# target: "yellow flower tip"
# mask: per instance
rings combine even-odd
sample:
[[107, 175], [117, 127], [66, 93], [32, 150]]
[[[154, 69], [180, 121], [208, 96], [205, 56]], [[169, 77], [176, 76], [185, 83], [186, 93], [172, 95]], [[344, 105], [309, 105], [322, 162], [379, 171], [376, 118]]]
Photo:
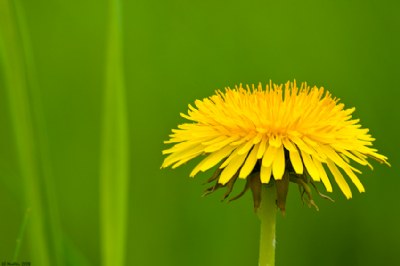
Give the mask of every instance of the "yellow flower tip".
[[[373, 168], [366, 158], [371, 158], [389, 166], [386, 156], [380, 154], [372, 146], [374, 139], [359, 123], [359, 119], [351, 118], [355, 108], [347, 108], [322, 87], [310, 86], [304, 82], [298, 87], [296, 80], [280, 84], [273, 84], [271, 80], [263, 89], [262, 84], [247, 86], [241, 84], [233, 89], [226, 87], [224, 91], [217, 90], [213, 96], [195, 102], [193, 106], [189, 104], [187, 114], [181, 113], [182, 117], [189, 121], [173, 129], [167, 144], [171, 143], [173, 146], [163, 151], [166, 156], [161, 168], [171, 167], [175, 168], [195, 158], [205, 155], [204, 159], [190, 173], [191, 177], [217, 166], [217, 170], [211, 179], [218, 184], [206, 191], [211, 192], [221, 187], [228, 188], [224, 198], [228, 196], [237, 179], [245, 179], [247, 183], [255, 178], [261, 185], [282, 180], [286, 174], [290, 181], [298, 184], [307, 195], [309, 204], [316, 205], [311, 197], [309, 185], [321, 181], [329, 193], [333, 191], [331, 181], [334, 180], [347, 199], [352, 198], [352, 193], [346, 179], [350, 179], [360, 192], [366, 191], [355, 173], [362, 173], [352, 166], [353, 162]], [[284, 201], [280, 200], [280, 208], [284, 209]], [[332, 177], [328, 177], [328, 168]], [[251, 181], [245, 190], [250, 187]]]
[[350, 192], [349, 194], [345, 194], [345, 195], [348, 200], [352, 198], [352, 193]]

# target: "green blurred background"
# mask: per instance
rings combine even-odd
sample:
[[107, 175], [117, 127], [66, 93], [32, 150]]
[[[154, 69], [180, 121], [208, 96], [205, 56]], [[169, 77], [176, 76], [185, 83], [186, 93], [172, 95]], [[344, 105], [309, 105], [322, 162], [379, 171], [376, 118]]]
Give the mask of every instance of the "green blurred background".
[[[390, 159], [391, 168], [374, 163], [375, 171], [364, 168], [361, 179], [368, 191], [360, 195], [353, 187], [354, 199], [346, 200], [336, 185], [332, 196], [337, 202], [331, 203], [315, 196], [320, 212], [302, 205], [297, 188], [293, 184], [290, 188], [286, 218], [278, 214], [277, 237], [277, 265], [400, 265], [400, 221], [398, 164], [399, 156], [398, 125], [400, 121], [397, 107], [400, 90], [397, 79], [400, 73], [400, 4], [396, 1], [266, 1], [220, 1], [139, 0], [122, 2], [123, 54], [129, 138], [129, 171], [126, 265], [257, 265], [259, 222], [253, 212], [250, 192], [234, 203], [220, 203], [223, 191], [204, 198], [200, 197], [205, 186], [201, 185], [211, 173], [201, 174], [195, 180], [187, 177], [196, 161], [174, 170], [159, 170], [163, 157], [161, 153], [170, 130], [183, 121], [178, 114], [187, 110], [187, 104], [212, 94], [214, 90], [239, 83], [282, 82], [294, 79], [325, 87], [349, 107], [357, 107], [355, 114], [377, 139], [375, 146]], [[103, 196], [100, 189], [103, 107], [106, 73], [106, 60], [109, 5], [107, 1], [35, 1], [15, 0], [25, 26], [24, 30], [30, 55], [29, 75], [36, 85], [27, 87], [33, 107], [42, 111], [42, 126], [36, 126], [42, 141], [36, 144], [39, 150], [46, 150], [45, 168], [51, 169], [50, 179], [38, 178], [44, 187], [50, 181], [53, 195], [50, 205], [58, 209], [58, 231], [63, 265], [102, 265], [101, 202]], [[10, 108], [10, 83], [6, 83], [6, 73], [14, 73], [5, 62], [8, 39], [0, 32], [0, 131], [0, 261], [12, 261], [16, 242], [29, 203], [25, 202], [26, 185], [22, 179], [17, 146], [18, 141], [13, 126], [15, 117]], [[33, 266], [40, 265], [31, 252], [40, 240], [28, 237], [35, 208], [31, 208], [18, 259], [32, 262]], [[44, 217], [44, 239], [51, 227], [48, 218]], [[14, 29], [12, 25], [2, 24], [3, 32]], [[2, 6], [15, 1], [0, 0]], [[50, 254], [56, 248], [50, 244]], [[6, 10], [0, 9], [0, 18]], [[49, 205], [43, 205], [45, 213]], [[53, 266], [61, 263], [52, 261]]]

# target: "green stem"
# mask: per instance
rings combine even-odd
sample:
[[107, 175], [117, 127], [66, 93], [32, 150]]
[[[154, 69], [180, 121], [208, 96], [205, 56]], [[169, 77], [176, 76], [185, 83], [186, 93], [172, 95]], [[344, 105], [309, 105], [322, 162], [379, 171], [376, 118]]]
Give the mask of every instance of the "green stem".
[[259, 266], [275, 266], [275, 245], [276, 241], [275, 237], [276, 221], [276, 214], [277, 210], [276, 201], [276, 190], [275, 185], [271, 186], [262, 185], [261, 200], [261, 204], [257, 212], [258, 215], [261, 221], [260, 240], [259, 262]]

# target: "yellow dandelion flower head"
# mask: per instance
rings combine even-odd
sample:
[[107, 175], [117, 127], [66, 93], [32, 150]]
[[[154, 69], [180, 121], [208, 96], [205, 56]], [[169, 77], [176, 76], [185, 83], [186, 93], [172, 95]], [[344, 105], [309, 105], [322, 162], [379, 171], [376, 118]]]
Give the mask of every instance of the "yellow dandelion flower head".
[[180, 115], [191, 122], [179, 125], [177, 129], [173, 129], [169, 140], [164, 143], [174, 143], [171, 148], [164, 150], [162, 154], [167, 154], [162, 166], [175, 168], [201, 155], [207, 155], [193, 170], [189, 176], [195, 176], [199, 171], [203, 172], [219, 164], [212, 180], [218, 180], [214, 188], [229, 185], [230, 189], [237, 178], [248, 179], [255, 173], [258, 182], [268, 184], [273, 178], [274, 182], [286, 179], [299, 184], [322, 181], [327, 191], [332, 192], [331, 181], [327, 174], [328, 169], [346, 198], [352, 198], [352, 192], [343, 175], [347, 175], [361, 193], [365, 190], [356, 173], [362, 173], [350, 164], [353, 161], [364, 166], [372, 167], [367, 160], [368, 157], [387, 164], [387, 157], [380, 154], [372, 146], [373, 139], [366, 128], [362, 128], [358, 119], [351, 118], [355, 108], [346, 109], [342, 103], [323, 88], [311, 87], [304, 83], [298, 88], [295, 81], [279, 85], [270, 83], [263, 89], [262, 85], [243, 88], [242, 85], [233, 89], [227, 88], [206, 99], [195, 101], [195, 106], [189, 105], [188, 113]]

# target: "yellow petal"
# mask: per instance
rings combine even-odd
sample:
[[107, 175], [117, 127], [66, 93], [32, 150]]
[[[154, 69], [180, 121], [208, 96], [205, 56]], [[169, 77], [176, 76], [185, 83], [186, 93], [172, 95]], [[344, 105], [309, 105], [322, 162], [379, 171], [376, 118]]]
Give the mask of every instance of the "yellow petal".
[[235, 148], [229, 156], [219, 167], [221, 169], [225, 168], [237, 154], [237, 147], [235, 147]]
[[368, 162], [364, 159], [359, 158], [355, 156], [351, 153], [345, 150], [339, 150], [337, 151], [341, 153], [345, 156], [346, 156], [356, 162], [362, 165], [368, 165]]
[[281, 145], [276, 154], [275, 159], [273, 162], [272, 166], [272, 170], [273, 174], [275, 180], [281, 180], [285, 170], [285, 159], [283, 146]]
[[314, 164], [317, 169], [319, 173], [319, 175], [325, 187], [328, 192], [332, 192], [332, 186], [328, 177], [322, 164], [319, 160], [314, 157], [313, 156], [313, 160]]
[[235, 146], [237, 146], [242, 144], [247, 140], [245, 138], [241, 138], [236, 141], [231, 143], [230, 145]]
[[304, 143], [305, 143], [312, 147], [316, 146], [317, 144], [316, 142], [305, 136], [303, 138]]
[[287, 138], [283, 138], [282, 141], [285, 147], [288, 151], [297, 151], [297, 149], [293, 143], [289, 140]]
[[355, 185], [359, 191], [360, 192], [365, 192], [365, 188], [364, 187], [358, 178], [349, 167], [342, 168], [350, 178]]
[[192, 117], [183, 113], [180, 113], [180, 116], [188, 120], [195, 121], [197, 120]]
[[246, 161], [242, 167], [240, 172], [239, 174], [239, 178], [246, 178], [252, 171], [257, 161], [257, 157], [256, 157], [259, 145], [260, 144], [258, 144], [254, 146], [247, 158]]
[[194, 168], [190, 174], [190, 177], [194, 177], [200, 170], [204, 172], [205, 171], [213, 167], [230, 154], [236, 147], [233, 147], [229, 145], [227, 145], [227, 146], [220, 150], [216, 152], [210, 154], [205, 158]]
[[290, 135], [290, 140], [297, 145], [297, 146], [300, 150], [308, 153], [309, 154], [314, 154], [315, 152], [300, 138], [295, 135], [291, 134], [293, 135]]
[[183, 151], [193, 149], [191, 148], [195, 147], [199, 145], [199, 142], [197, 142], [191, 141], [193, 142], [185, 141], [187, 142], [182, 142], [174, 145], [174, 146], [169, 149], [164, 150], [163, 149], [162, 154], [174, 154], [179, 153]]
[[352, 194], [350, 188], [342, 175], [338, 169], [333, 161], [329, 159], [327, 159], [327, 165], [334, 177], [336, 182], [343, 193], [346, 197], [348, 199], [352, 197]]
[[238, 149], [238, 155], [245, 154], [245, 153], [247, 154], [251, 148], [252, 148], [254, 144], [253, 143], [253, 139], [252, 139], [248, 141], [242, 148]]
[[273, 146], [279, 148], [282, 144], [281, 137], [279, 136], [273, 136], [269, 138], [269, 142], [270, 146]]
[[237, 145], [233, 145], [231, 142], [230, 146], [236, 146], [236, 148], [231, 154], [222, 164], [219, 168], [221, 169], [226, 167], [237, 154], [237, 151], [244, 147], [246, 144], [247, 143], [242, 143], [238, 148]]
[[242, 154], [240, 155], [236, 154], [222, 172], [221, 174], [218, 182], [224, 185], [225, 184], [231, 179], [242, 165], [247, 156], [247, 154]]
[[301, 156], [302, 154], [303, 161], [308, 173], [310, 174], [311, 178], [315, 181], [320, 181], [319, 173], [312, 160], [310, 156], [310, 155], [305, 152], [301, 151]]
[[228, 138], [220, 142], [210, 145], [209, 145], [203, 150], [207, 153], [211, 153], [219, 150], [225, 146], [229, 144], [238, 140], [240, 138], [237, 136], [233, 136]]
[[259, 133], [255, 136], [257, 137], [254, 137], [253, 142], [254, 145], [259, 143], [262, 139], [263, 138], [263, 134]]
[[204, 147], [201, 145], [197, 144], [197, 146], [193, 147], [194, 146], [189, 146], [189, 147], [181, 151], [170, 154], [164, 161], [162, 165], [162, 169], [163, 168], [167, 167], [181, 160], [183, 160], [190, 157], [193, 158], [203, 153]]
[[271, 167], [269, 167], [261, 166], [261, 172], [260, 174], [261, 182], [266, 184], [269, 183], [271, 175]]
[[170, 167], [173, 169], [174, 169], [183, 164], [194, 158], [199, 156], [200, 154], [201, 153], [197, 153], [193, 154], [182, 159], [178, 161]]
[[276, 154], [278, 150], [278, 148], [270, 145], [265, 152], [262, 161], [262, 165], [265, 166], [271, 166], [272, 163], [275, 158]]
[[227, 140], [228, 139], [230, 139], [226, 136], [220, 136], [218, 137], [217, 137], [213, 139], [203, 142], [202, 143], [203, 146], [208, 146], [218, 143], [220, 143]]
[[264, 155], [265, 151], [268, 147], [268, 138], [265, 136], [263, 137], [258, 150], [257, 155], [257, 159], [263, 158], [261, 157]]
[[319, 145], [318, 148], [322, 150], [322, 154], [323, 153], [331, 160], [337, 165], [341, 167], [349, 165], [336, 153], [336, 151], [328, 145]]
[[294, 169], [297, 175], [298, 174], [303, 174], [303, 163], [299, 153], [296, 147], [296, 150], [289, 150], [289, 152], [290, 160]]

